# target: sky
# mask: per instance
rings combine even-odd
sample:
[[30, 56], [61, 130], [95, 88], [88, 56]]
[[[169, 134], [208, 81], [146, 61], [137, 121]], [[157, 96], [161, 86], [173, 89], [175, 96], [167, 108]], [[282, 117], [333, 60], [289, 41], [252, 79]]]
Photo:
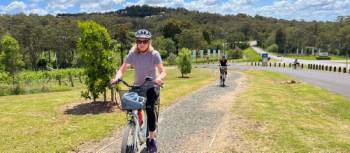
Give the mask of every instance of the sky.
[[234, 15], [238, 13], [244, 13], [253, 16], [258, 15], [277, 18], [280, 19], [314, 21], [312, 20], [321, 21], [335, 21], [338, 16], [350, 16], [350, 0], [0, 0], [0, 14], [15, 14], [23, 12], [23, 13], [28, 14], [33, 13], [41, 15], [51, 14], [55, 15], [58, 13], [101, 12], [105, 12], [117, 10], [133, 5], [141, 5], [146, 4], [152, 6], [156, 6], [176, 8], [182, 7], [191, 10], [196, 10], [202, 12], [219, 13], [217, 14], [228, 15], [226, 14]]

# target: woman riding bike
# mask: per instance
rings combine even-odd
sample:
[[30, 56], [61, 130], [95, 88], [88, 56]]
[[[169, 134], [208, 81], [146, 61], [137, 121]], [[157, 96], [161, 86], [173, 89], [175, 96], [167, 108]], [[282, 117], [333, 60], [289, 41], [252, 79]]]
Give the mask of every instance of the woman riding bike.
[[222, 57], [219, 62], [220, 62], [220, 67], [221, 65], [224, 69], [225, 73], [226, 76], [227, 74], [227, 60], [225, 56], [222, 56]]
[[[116, 76], [110, 83], [114, 83], [121, 79], [123, 75], [131, 64], [135, 70], [135, 84], [136, 86], [140, 85], [144, 82], [144, 78], [148, 76], [154, 78], [154, 82], [159, 85], [161, 85], [166, 75], [166, 73], [162, 63], [162, 60], [158, 51], [154, 50], [151, 43], [152, 34], [148, 30], [144, 29], [140, 29], [135, 33], [136, 43], [131, 49], [125, 61], [117, 72]], [[150, 87], [146, 92], [147, 99], [146, 104], [146, 111], [148, 118], [149, 137], [147, 140], [147, 146], [151, 152], [157, 152], [156, 139], [155, 141], [156, 135], [156, 124], [155, 103], [159, 96], [159, 87]], [[156, 76], [156, 69], [158, 69], [159, 74], [160, 75]]]

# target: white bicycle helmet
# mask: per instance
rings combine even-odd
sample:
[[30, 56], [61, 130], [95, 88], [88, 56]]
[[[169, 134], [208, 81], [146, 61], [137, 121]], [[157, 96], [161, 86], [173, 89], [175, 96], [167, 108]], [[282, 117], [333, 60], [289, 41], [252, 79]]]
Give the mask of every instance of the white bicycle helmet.
[[142, 29], [138, 30], [136, 33], [135, 31], [135, 36], [137, 39], [142, 38], [147, 39], [151, 39], [152, 35], [151, 32], [145, 29]]
[[122, 109], [127, 110], [135, 110], [144, 108], [146, 100], [144, 97], [140, 96], [135, 92], [129, 92], [125, 93], [122, 97]]

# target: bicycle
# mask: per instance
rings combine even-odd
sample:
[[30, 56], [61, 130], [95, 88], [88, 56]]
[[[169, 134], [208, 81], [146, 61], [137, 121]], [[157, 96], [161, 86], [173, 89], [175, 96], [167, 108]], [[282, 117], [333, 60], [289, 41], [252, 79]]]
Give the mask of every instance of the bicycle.
[[220, 86], [224, 87], [225, 86], [225, 82], [226, 76], [227, 66], [220, 66]]
[[[149, 130], [148, 128], [146, 108], [146, 90], [151, 86], [157, 85], [154, 83], [151, 77], [145, 77], [145, 81], [142, 85], [138, 86], [130, 85], [122, 79], [118, 80], [116, 84], [122, 83], [129, 88], [127, 91], [123, 90], [117, 90], [118, 92], [121, 103], [123, 104], [122, 97], [124, 94], [133, 92], [145, 98], [142, 103], [143, 103], [141, 107], [136, 109], [127, 109], [121, 108], [121, 110], [126, 111], [127, 119], [127, 126], [123, 133], [122, 143], [121, 150], [122, 153], [135, 153], [144, 152], [144, 151], [148, 152], [148, 149], [146, 143], [148, 135]], [[157, 126], [159, 114], [160, 102], [159, 96], [155, 104], [156, 122], [156, 126]], [[111, 87], [115, 89], [114, 86]], [[111, 91], [117, 91], [113, 90]]]

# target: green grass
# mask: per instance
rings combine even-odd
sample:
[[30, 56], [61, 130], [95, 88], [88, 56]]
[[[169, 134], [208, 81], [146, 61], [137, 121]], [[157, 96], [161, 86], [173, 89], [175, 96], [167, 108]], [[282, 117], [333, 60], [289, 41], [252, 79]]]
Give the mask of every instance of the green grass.
[[261, 60], [261, 58], [259, 54], [255, 52], [252, 48], [247, 48], [249, 49], [245, 49], [243, 52], [243, 56], [245, 60], [245, 61], [249, 62], [253, 62], [257, 61], [256, 62]]
[[[110, 134], [114, 129], [118, 129], [125, 124], [125, 114], [120, 112], [104, 113], [93, 115], [67, 115], [63, 113], [64, 105], [84, 101], [80, 97], [80, 89], [70, 91], [33, 94], [29, 95], [9, 96], [4, 96], [0, 97], [0, 152], [9, 152], [13, 153], [20, 152], [66, 152], [75, 148], [82, 143], [100, 139]], [[207, 84], [217, 79], [211, 71], [200, 69], [194, 69], [189, 78], [177, 78], [181, 75], [176, 68], [167, 68], [168, 75], [166, 79], [165, 86], [162, 90], [161, 95], [161, 107], [163, 108], [174, 102], [178, 98], [194, 91], [202, 86]], [[128, 73], [125, 80], [131, 80], [132, 73]]]
[[[17, 88], [17, 94], [26, 94], [37, 93], [50, 92], [65, 91], [77, 89], [82, 87], [84, 85], [80, 81], [78, 75], [80, 75], [83, 77], [80, 77], [81, 81], [84, 81], [83, 73], [83, 69], [78, 69], [73, 68], [69, 69], [64, 69], [49, 71], [22, 71], [16, 76], [16, 80], [17, 84], [13, 85], [12, 82], [12, 78], [6, 73], [0, 73], [0, 96], [15, 95], [14, 88]], [[69, 74], [71, 74], [74, 87], [72, 87], [68, 77]], [[61, 86], [59, 83], [58, 78], [61, 77]]]
[[[318, 56], [306, 55], [302, 55], [288, 54], [284, 54], [281, 56], [292, 58], [296, 58], [306, 60], [317, 60], [316, 57]], [[345, 60], [346, 58], [347, 57], [339, 56], [335, 56], [334, 55], [330, 56], [331, 58], [331, 60]]]
[[[317, 60], [316, 58], [317, 56], [308, 55], [304, 55], [290, 54], [282, 54], [271, 52], [266, 51], [265, 49], [265, 52], [268, 52], [269, 55], [275, 55], [275, 56], [279, 55], [285, 57], [292, 58], [296, 58], [304, 60]], [[344, 60], [347, 58], [343, 56], [339, 56], [331, 55], [330, 58], [331, 56], [331, 60]]]
[[320, 88], [312, 86], [306, 83], [290, 84], [282, 83], [293, 78], [278, 73], [265, 71], [246, 71], [249, 79], [248, 89], [238, 97], [232, 110], [233, 114], [241, 118], [246, 126], [241, 126], [240, 131], [243, 136], [243, 142], [247, 142], [250, 144], [255, 144], [258, 148], [268, 152], [350, 152], [350, 100], [332, 93]]

